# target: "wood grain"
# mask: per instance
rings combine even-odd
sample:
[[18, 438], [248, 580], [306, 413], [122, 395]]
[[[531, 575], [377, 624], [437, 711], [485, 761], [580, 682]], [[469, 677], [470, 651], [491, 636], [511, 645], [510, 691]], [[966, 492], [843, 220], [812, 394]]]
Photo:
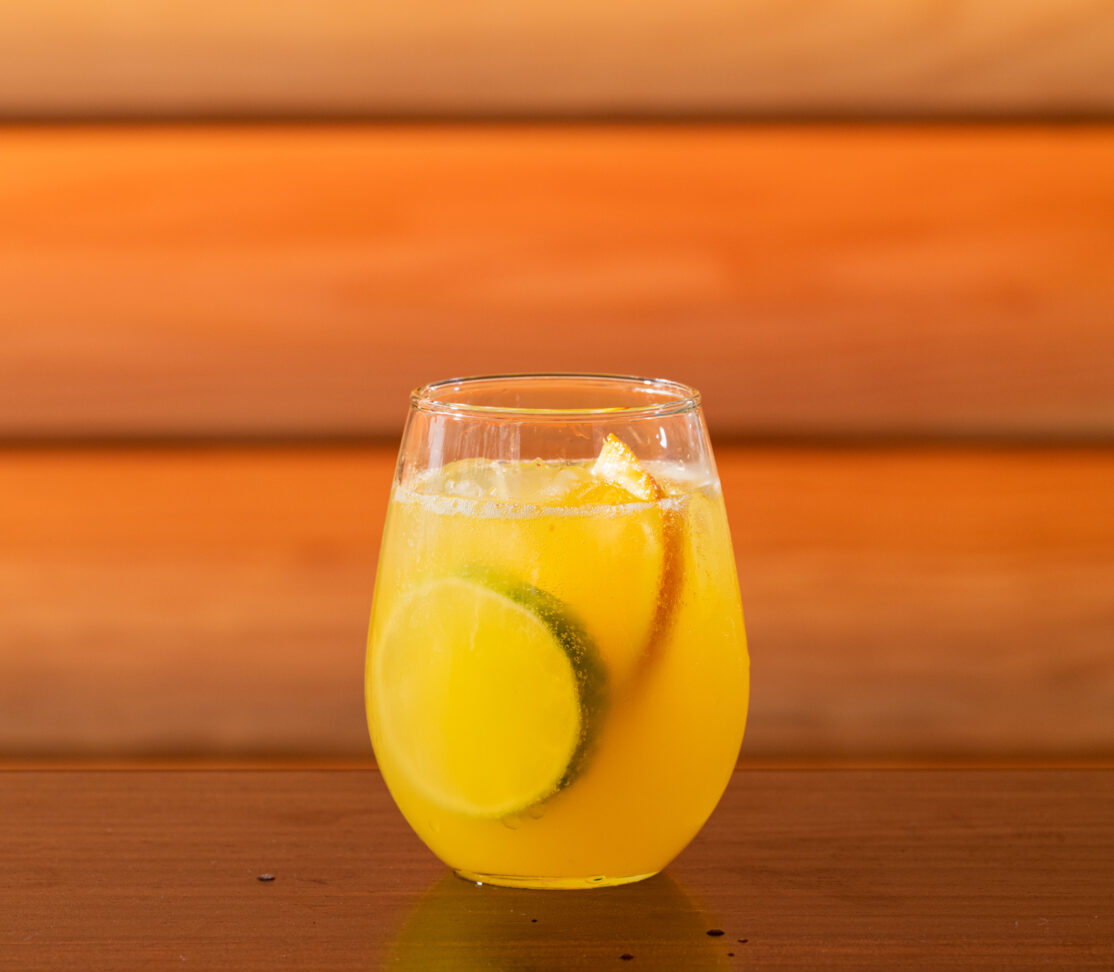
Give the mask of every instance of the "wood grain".
[[623, 888], [563, 894], [480, 887], [453, 878], [420, 844], [395, 810], [380, 777], [373, 772], [9, 773], [0, 774], [0, 849], [5, 865], [0, 881], [0, 967], [24, 969], [71, 967], [143, 969], [193, 963], [210, 969], [467, 968], [596, 969], [614, 967], [707, 970], [746, 967], [765, 969], [1107, 969], [1113, 964], [1114, 772], [746, 772], [737, 773], [707, 827], [663, 875]]
[[702, 388], [713, 433], [790, 437], [804, 435], [1114, 437], [1114, 128], [560, 128], [355, 128], [73, 128], [0, 130], [0, 328], [0, 437], [397, 435], [409, 389], [437, 377], [507, 371], [580, 370], [669, 375]]
[[[753, 700], [743, 758], [1109, 758], [1114, 756], [1114, 600], [1114, 451], [1099, 449], [794, 449], [723, 446], [717, 452], [734, 537], [753, 662]], [[9, 450], [0, 454], [0, 591], [0, 758], [362, 758], [369, 753], [362, 708], [363, 648], [383, 512], [394, 461], [393, 447], [359, 448]]]
[[1098, 113], [1114, 112], [1114, 14], [1103, 0], [905, 0], [825, 0], [803, 6], [770, 0], [624, 0], [603, 5], [581, 0], [520, 4], [491, 0], [463, 4], [432, 0], [369, 6], [349, 0], [287, 0], [279, 6], [256, 0], [169, 0], [155, 6], [138, 0], [40, 0], [8, 6], [0, 39], [0, 112], [15, 117], [384, 114], [662, 115], [721, 114], [963, 115]]

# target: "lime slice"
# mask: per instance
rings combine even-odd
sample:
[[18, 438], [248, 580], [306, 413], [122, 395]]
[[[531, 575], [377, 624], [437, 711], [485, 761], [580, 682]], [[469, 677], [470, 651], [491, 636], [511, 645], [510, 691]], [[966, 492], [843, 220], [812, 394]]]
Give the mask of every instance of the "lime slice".
[[504, 817], [537, 805], [570, 783], [579, 772], [602, 707], [606, 680], [595, 648], [561, 602], [542, 591], [480, 570], [467, 575], [435, 579], [415, 589], [395, 607], [373, 652], [372, 691], [381, 743], [411, 783], [443, 808], [478, 817]]

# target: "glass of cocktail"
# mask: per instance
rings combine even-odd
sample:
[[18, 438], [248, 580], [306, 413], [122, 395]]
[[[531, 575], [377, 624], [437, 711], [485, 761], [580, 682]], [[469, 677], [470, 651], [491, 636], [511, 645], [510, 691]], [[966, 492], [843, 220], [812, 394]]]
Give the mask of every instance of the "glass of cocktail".
[[694, 836], [717, 804], [736, 762], [746, 718], [749, 670], [734, 558], [724, 507], [697, 391], [676, 382], [606, 375], [556, 374], [462, 378], [427, 385], [413, 393], [389, 504], [376, 582], [366, 665], [366, 710], [377, 763], [397, 805], [420, 838], [459, 875], [478, 882], [536, 888], [596, 887], [637, 881], [661, 870]]

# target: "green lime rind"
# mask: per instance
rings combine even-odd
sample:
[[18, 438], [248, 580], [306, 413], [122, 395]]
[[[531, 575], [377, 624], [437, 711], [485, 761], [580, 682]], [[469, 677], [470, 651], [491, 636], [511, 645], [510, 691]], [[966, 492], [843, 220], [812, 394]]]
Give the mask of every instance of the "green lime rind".
[[608, 675], [596, 644], [567, 604], [552, 594], [511, 575], [485, 566], [473, 564], [461, 571], [458, 576], [491, 589], [531, 612], [545, 624], [567, 655], [575, 676], [581, 715], [580, 738], [562, 775], [557, 779], [551, 792], [518, 811], [523, 812], [538, 806], [570, 786], [581, 774], [588, 764], [606, 714], [609, 698]]

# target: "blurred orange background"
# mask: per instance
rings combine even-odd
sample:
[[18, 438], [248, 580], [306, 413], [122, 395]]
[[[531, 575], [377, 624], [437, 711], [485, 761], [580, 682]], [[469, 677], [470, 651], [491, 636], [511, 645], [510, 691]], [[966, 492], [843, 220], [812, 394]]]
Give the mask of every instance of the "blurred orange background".
[[53, 0], [16, 9], [0, 40], [0, 754], [4, 762], [360, 763], [372, 760], [361, 709], [363, 649], [383, 513], [410, 388], [452, 374], [585, 369], [673, 377], [702, 389], [733, 529], [753, 660], [753, 700], [744, 761], [1108, 761], [1114, 759], [1114, 14], [1105, 2], [1026, 0], [789, 3], [657, 0], [636, 4], [414, 4], [378, 9], [346, 2], [140, 4]]

